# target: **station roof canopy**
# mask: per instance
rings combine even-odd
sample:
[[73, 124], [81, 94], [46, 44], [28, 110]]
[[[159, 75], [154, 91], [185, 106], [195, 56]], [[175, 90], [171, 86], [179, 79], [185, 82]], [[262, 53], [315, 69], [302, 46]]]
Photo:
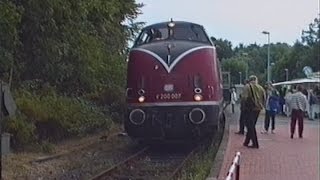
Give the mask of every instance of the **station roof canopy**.
[[300, 84], [307, 83], [320, 83], [320, 78], [305, 78], [301, 79], [297, 79], [288, 81], [273, 83], [273, 86], [284, 85]]

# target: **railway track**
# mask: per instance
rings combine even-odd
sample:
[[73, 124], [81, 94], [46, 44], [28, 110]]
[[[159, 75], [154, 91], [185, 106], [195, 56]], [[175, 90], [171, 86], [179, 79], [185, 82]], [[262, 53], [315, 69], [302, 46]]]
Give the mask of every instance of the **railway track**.
[[189, 146], [177, 147], [166, 147], [163, 146], [159, 147], [146, 147], [131, 156], [123, 161], [104, 171], [92, 178], [92, 180], [128, 180], [132, 180], [163, 179], [173, 179], [177, 176], [184, 165], [187, 161], [199, 148], [199, 146], [193, 147]]
[[98, 143], [102, 140], [105, 141], [108, 139], [113, 138], [117, 136], [121, 136], [124, 134], [120, 131], [109, 135], [104, 135], [100, 136], [99, 140], [95, 140], [89, 143], [81, 145], [79, 145], [66, 151], [61, 152], [56, 154], [45, 156], [39, 157], [30, 161], [30, 163], [41, 163], [60, 158], [64, 156], [66, 156], [78, 151], [80, 151], [91, 147]]
[[211, 147], [218, 148], [222, 139], [222, 135], [224, 131], [225, 121], [223, 121], [221, 125], [223, 127], [218, 131], [211, 137], [206, 138], [202, 141], [192, 145], [172, 145], [170, 146], [162, 144], [163, 145], [150, 146], [144, 147], [124, 160], [107, 169], [91, 178], [91, 180], [147, 180], [151, 179], [156, 180], [169, 180], [178, 178], [182, 169], [187, 162], [192, 158], [194, 154], [203, 152], [207, 151]]

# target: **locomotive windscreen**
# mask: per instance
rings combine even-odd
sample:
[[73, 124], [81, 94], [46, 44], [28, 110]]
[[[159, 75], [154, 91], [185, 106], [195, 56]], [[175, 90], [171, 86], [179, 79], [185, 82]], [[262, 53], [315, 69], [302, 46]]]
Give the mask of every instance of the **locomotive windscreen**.
[[[178, 40], [194, 41], [206, 44], [211, 44], [211, 43], [204, 29], [200, 26], [195, 24], [185, 23], [178, 23], [173, 27], [169, 30], [167, 23], [163, 23], [148, 27], [144, 29], [143, 29], [135, 43], [135, 47], [141, 45], [158, 41], [171, 39]], [[169, 35], [170, 30], [172, 30], [172, 36], [171, 34]]]

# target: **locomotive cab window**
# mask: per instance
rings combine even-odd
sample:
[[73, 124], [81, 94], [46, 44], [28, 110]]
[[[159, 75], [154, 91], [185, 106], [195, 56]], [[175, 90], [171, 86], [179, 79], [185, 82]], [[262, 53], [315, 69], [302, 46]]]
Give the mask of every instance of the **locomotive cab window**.
[[205, 32], [204, 31], [200, 26], [192, 25], [184, 27], [175, 27], [174, 29], [174, 33], [173, 38], [177, 40], [182, 40], [195, 41], [210, 44]]
[[161, 23], [155, 25], [144, 28], [137, 39], [135, 43], [135, 46], [156, 42], [160, 41], [173, 39], [176, 40], [191, 41], [203, 43], [211, 45], [211, 43], [205, 31], [202, 26], [196, 24], [184, 23], [176, 23], [173, 27], [169, 27], [167, 23]]
[[168, 29], [166, 28], [149, 28], [151, 29], [146, 29], [141, 32], [137, 40], [136, 45], [140, 45], [154, 42], [162, 40], [168, 39]]

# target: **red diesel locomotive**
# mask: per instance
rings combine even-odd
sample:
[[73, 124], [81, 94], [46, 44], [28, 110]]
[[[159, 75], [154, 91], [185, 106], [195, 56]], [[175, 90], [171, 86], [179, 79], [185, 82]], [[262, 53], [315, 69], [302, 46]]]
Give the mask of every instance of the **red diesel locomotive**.
[[148, 26], [142, 29], [131, 50], [129, 55], [127, 75], [127, 91], [126, 95], [128, 108], [125, 123], [125, 129], [129, 136], [135, 139], [146, 140], [162, 140], [166, 141], [175, 140], [188, 140], [203, 136], [213, 132], [219, 128], [219, 124], [224, 120], [222, 83], [220, 65], [216, 53], [216, 49], [201, 25], [189, 22], [180, 22], [169, 21]]

